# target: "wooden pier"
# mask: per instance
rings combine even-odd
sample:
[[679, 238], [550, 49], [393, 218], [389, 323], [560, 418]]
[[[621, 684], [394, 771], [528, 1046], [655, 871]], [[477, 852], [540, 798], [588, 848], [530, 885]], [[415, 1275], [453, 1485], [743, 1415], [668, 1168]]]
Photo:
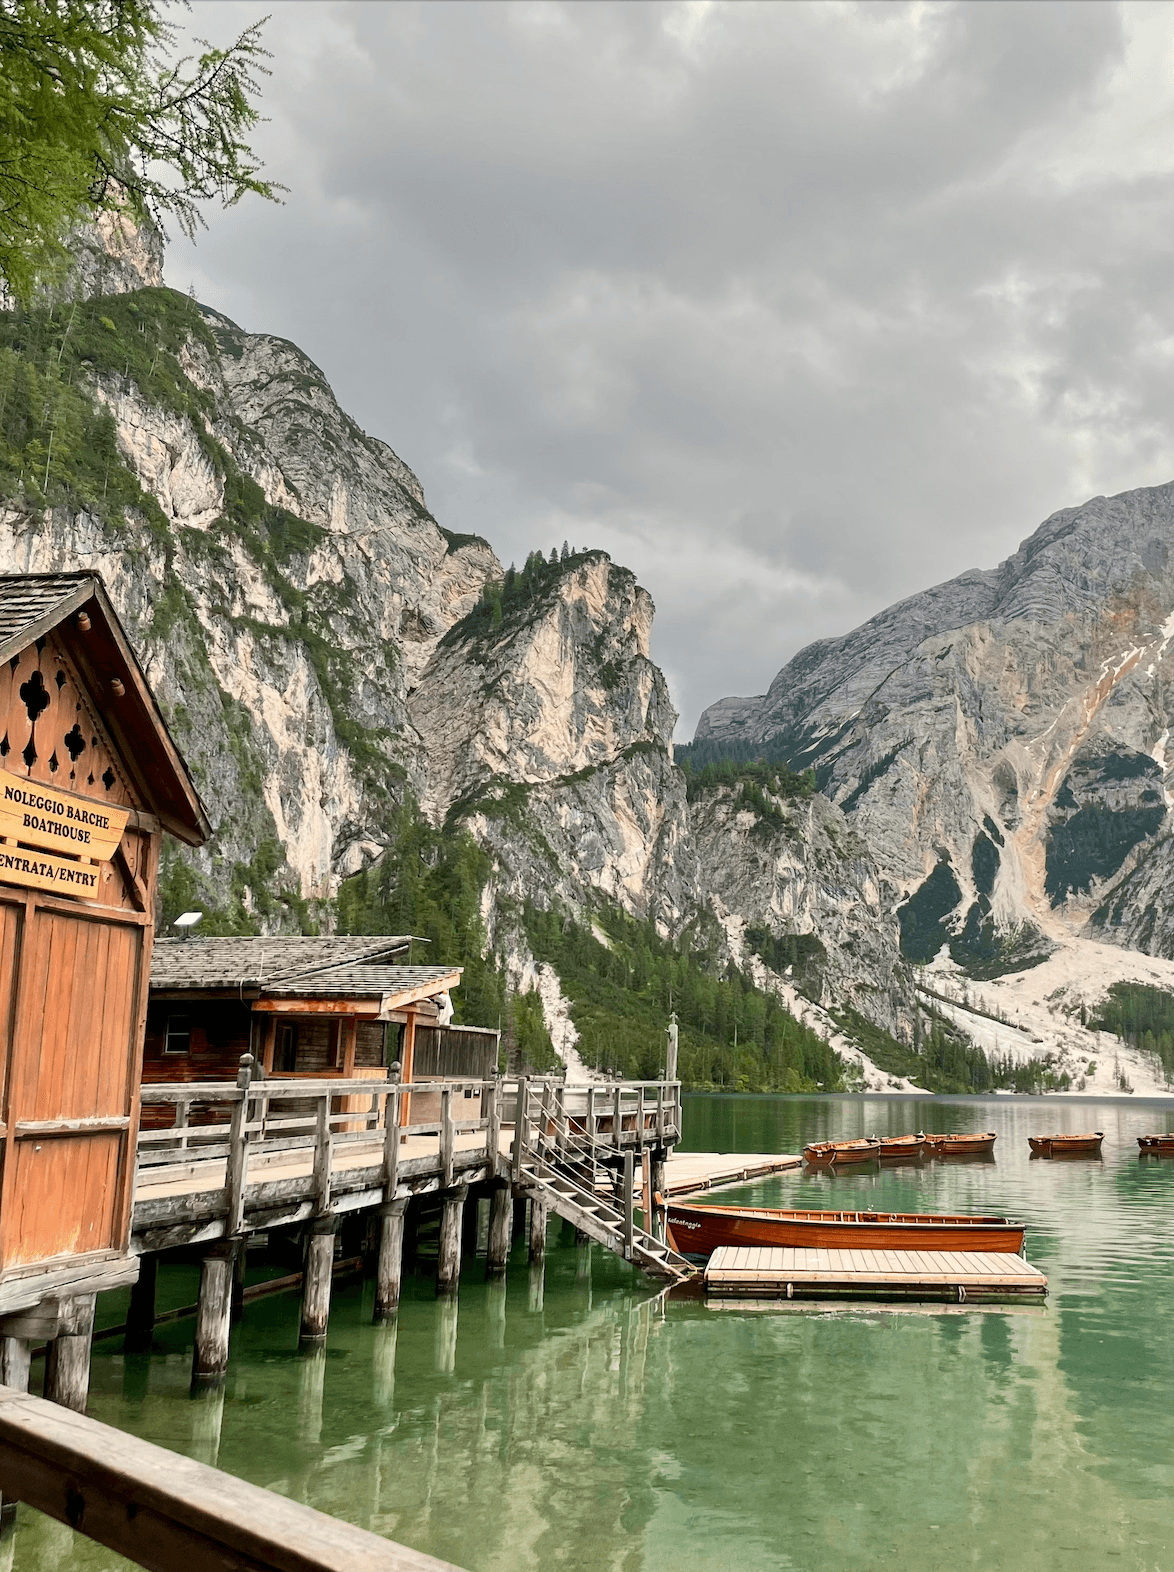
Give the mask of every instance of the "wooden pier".
[[797, 1248], [723, 1247], [713, 1253], [705, 1272], [706, 1291], [719, 1296], [790, 1299], [819, 1297], [884, 1299], [941, 1300], [963, 1303], [1025, 1298], [1040, 1299], [1047, 1293], [1047, 1277], [1020, 1257], [993, 1252], [801, 1249]]
[[665, 1165], [665, 1190], [661, 1193], [668, 1199], [753, 1180], [800, 1168], [803, 1160], [798, 1155], [774, 1154], [672, 1152]]

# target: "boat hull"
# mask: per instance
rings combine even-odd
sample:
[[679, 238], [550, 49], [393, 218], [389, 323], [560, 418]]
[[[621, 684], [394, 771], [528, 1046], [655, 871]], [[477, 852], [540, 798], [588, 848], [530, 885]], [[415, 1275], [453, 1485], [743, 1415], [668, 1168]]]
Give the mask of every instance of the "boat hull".
[[1033, 1154], [1037, 1156], [1053, 1157], [1062, 1156], [1100, 1156], [1103, 1139], [1102, 1131], [1075, 1135], [1062, 1135], [1035, 1137], [1028, 1137], [1029, 1145]]
[[1174, 1156], [1174, 1133], [1170, 1134], [1141, 1136], [1137, 1138], [1140, 1152], [1144, 1154], [1164, 1156]]
[[925, 1135], [925, 1146], [927, 1154], [936, 1157], [985, 1155], [992, 1152], [998, 1135], [993, 1132], [951, 1135]]
[[820, 1212], [695, 1206], [671, 1202], [667, 1206], [668, 1228], [676, 1249], [684, 1254], [707, 1256], [722, 1246], [800, 1247], [842, 1249], [943, 1250], [1018, 1254], [1023, 1247], [1024, 1225], [1005, 1218], [915, 1214]]
[[920, 1160], [925, 1150], [925, 1140], [921, 1137], [903, 1137], [888, 1139], [882, 1137], [877, 1154], [881, 1159], [895, 1159]]
[[803, 1158], [809, 1164], [815, 1166], [842, 1166], [873, 1161], [878, 1155], [881, 1143], [875, 1139], [849, 1142], [812, 1144], [804, 1147]]

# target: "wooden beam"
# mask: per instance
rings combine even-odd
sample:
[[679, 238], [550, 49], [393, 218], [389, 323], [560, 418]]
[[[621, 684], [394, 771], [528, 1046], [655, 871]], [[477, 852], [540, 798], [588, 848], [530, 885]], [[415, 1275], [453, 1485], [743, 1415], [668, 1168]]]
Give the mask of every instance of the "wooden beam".
[[381, 999], [351, 999], [329, 1000], [304, 998], [298, 999], [281, 999], [267, 998], [254, 1001], [252, 1007], [254, 1012], [271, 1014], [312, 1016], [316, 1015], [347, 1016], [370, 1019], [380, 1019]]
[[351, 1017], [340, 1024], [342, 1033], [341, 1050], [341, 1073], [343, 1077], [350, 1078], [354, 1077], [357, 1048], [357, 1018]]
[[7, 1388], [0, 1391], [0, 1487], [5, 1499], [20, 1500], [154, 1572], [222, 1572], [229, 1566], [236, 1572], [457, 1572], [450, 1565], [52, 1403]]
[[463, 969], [457, 968], [440, 978], [398, 992], [383, 994], [381, 1004], [381, 1018], [385, 1018], [388, 1013], [401, 1009], [414, 1002], [433, 998], [458, 986], [460, 982]]

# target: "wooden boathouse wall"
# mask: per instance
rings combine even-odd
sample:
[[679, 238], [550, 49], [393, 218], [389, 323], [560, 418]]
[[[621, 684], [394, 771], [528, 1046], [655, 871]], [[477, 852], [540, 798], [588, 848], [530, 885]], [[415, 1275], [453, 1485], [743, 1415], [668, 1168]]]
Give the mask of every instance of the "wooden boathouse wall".
[[34, 1306], [48, 1295], [78, 1295], [133, 1280], [138, 1266], [129, 1249], [143, 1037], [154, 926], [153, 893], [164, 826], [196, 845], [207, 836], [207, 818], [100, 584], [91, 574], [0, 579], [0, 1192], [0, 1314]]

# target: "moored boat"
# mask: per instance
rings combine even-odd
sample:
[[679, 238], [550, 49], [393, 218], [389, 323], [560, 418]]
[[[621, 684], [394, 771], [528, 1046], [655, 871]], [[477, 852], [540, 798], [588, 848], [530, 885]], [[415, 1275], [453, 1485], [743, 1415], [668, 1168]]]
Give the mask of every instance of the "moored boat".
[[826, 1249], [879, 1249], [1018, 1253], [1023, 1246], [1024, 1225], [1005, 1217], [938, 1214], [790, 1210], [693, 1205], [670, 1201], [666, 1207], [669, 1238], [680, 1253], [707, 1256], [722, 1246], [781, 1247], [808, 1247]]
[[877, 1137], [837, 1142], [812, 1143], [805, 1146], [803, 1152], [804, 1161], [813, 1165], [841, 1165], [872, 1160], [878, 1155], [881, 1142]]
[[924, 1136], [919, 1134], [894, 1137], [879, 1137], [880, 1145], [877, 1155], [882, 1158], [920, 1158], [923, 1153], [925, 1142]]
[[1137, 1137], [1140, 1153], [1163, 1156], [1174, 1156], [1174, 1132], [1141, 1136]]
[[1028, 1137], [1029, 1145], [1034, 1155], [1051, 1157], [1055, 1156], [1100, 1155], [1104, 1132], [1086, 1132], [1077, 1134], [1059, 1134], [1047, 1136]]
[[968, 1132], [949, 1134], [925, 1134], [924, 1139], [926, 1153], [936, 1157], [958, 1155], [980, 1155], [992, 1152], [997, 1136], [995, 1132]]

